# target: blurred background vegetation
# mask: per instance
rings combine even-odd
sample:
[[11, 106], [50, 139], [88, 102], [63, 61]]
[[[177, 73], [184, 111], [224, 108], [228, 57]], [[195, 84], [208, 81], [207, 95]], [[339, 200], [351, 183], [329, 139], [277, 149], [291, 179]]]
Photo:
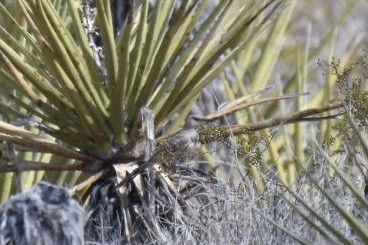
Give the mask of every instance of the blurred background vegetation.
[[[218, 56], [218, 60], [222, 60], [239, 46], [243, 45], [221, 69], [212, 73], [212, 67], [201, 73], [194, 65], [189, 76], [198, 77], [201, 89], [196, 93], [187, 92], [180, 94], [187, 104], [169, 112], [162, 109], [174, 96], [162, 101], [153, 93], [146, 104], [156, 118], [155, 135], [156, 139], [164, 138], [181, 129], [193, 128], [201, 132], [209, 125], [209, 135], [216, 134], [214, 128], [220, 126], [229, 131], [228, 137], [216, 136], [201, 140], [202, 145], [196, 154], [171, 148], [161, 159], [168, 162], [167, 158], [171, 153], [176, 154], [174, 162], [192, 172], [190, 178], [179, 171], [172, 173], [174, 182], [186, 181], [198, 188], [199, 192], [182, 184], [176, 184], [179, 191], [191, 189], [181, 194], [191, 201], [189, 205], [194, 211], [189, 219], [183, 214], [180, 221], [166, 217], [176, 227], [174, 231], [159, 223], [161, 229], [156, 228], [140, 242], [176, 243], [185, 240], [195, 243], [260, 244], [327, 244], [368, 244], [368, 225], [366, 192], [367, 168], [367, 122], [365, 110], [368, 106], [367, 102], [366, 83], [368, 63], [364, 51], [366, 47], [368, 29], [366, 18], [368, 2], [351, 0], [305, 1], [274, 1], [243, 33], [244, 42], [237, 40]], [[26, 190], [42, 179], [69, 188], [87, 207], [89, 188], [75, 191], [74, 187], [91, 176], [83, 171], [58, 171], [14, 171], [0, 174], [1, 203], [6, 201], [10, 195]], [[36, 163], [51, 163], [58, 166], [76, 163], [74, 159], [59, 154], [25, 151], [12, 147], [3, 136], [1, 146], [1, 162], [3, 169], [17, 158]], [[2, 81], [10, 78], [1, 62], [2, 71], [0, 79], [1, 99], [0, 120], [13, 123], [29, 114], [20, 111], [31, 108], [23, 105], [17, 94], [10, 96], [8, 92], [15, 88]], [[256, 8], [269, 1], [237, 0], [225, 16], [213, 38], [217, 40], [226, 39], [227, 32], [236, 21], [238, 11], [243, 5], [249, 8], [249, 16], [254, 15]], [[291, 123], [282, 119], [304, 110], [325, 108], [334, 103], [340, 103], [336, 108], [298, 118], [302, 122]], [[259, 130], [244, 130], [240, 133], [232, 134], [235, 125], [241, 125], [245, 128], [260, 125], [267, 119], [281, 119]], [[13, 17], [19, 20], [21, 15], [15, 1], [1, 0], [1, 6], [6, 7]], [[133, 116], [128, 117], [127, 125], [134, 127], [135, 120], [140, 114], [138, 105], [127, 109]], [[203, 5], [204, 13], [197, 26], [213, 11], [217, 1], [208, 1], [208, 5]], [[241, 101], [240, 109], [228, 115], [216, 117], [214, 113], [237, 107], [230, 102]], [[0, 14], [1, 29], [15, 27], [5, 14]], [[7, 31], [17, 37], [19, 30], [2, 29], [0, 37], [8, 42]], [[148, 5], [140, 5], [145, 1], [136, 1], [137, 11], [152, 11]], [[168, 56], [179, 48], [188, 48], [188, 43], [180, 43], [179, 47], [169, 46]], [[27, 124], [24, 128], [38, 135], [45, 132]], [[61, 7], [58, 14], [67, 20], [71, 13]], [[76, 136], [63, 146], [69, 146], [76, 139], [77, 149], [83, 144]], [[106, 44], [103, 61], [115, 61], [109, 55]], [[119, 236], [115, 234], [109, 241], [118, 244]], [[50, 1], [56, 8], [62, 6], [62, 1]], [[102, 241], [88, 233], [86, 240]], [[105, 72], [108, 80], [111, 67], [107, 64]], [[102, 39], [106, 40], [111, 33], [102, 32]], [[214, 41], [205, 52], [217, 48]], [[117, 138], [117, 142], [127, 143], [129, 139]], [[137, 103], [146, 98], [138, 93]], [[164, 192], [159, 194], [170, 199], [170, 195]], [[156, 147], [166, 150], [165, 143]], [[204, 82], [200, 79], [207, 76], [211, 78]], [[185, 76], [174, 77], [186, 81]], [[3, 128], [1, 134], [10, 134]], [[184, 211], [175, 206], [176, 212]], [[190, 33], [195, 36], [199, 29]], [[139, 25], [133, 35], [140, 31]], [[198, 118], [193, 122], [188, 122], [192, 118]], [[91, 157], [85, 150], [84, 155]], [[193, 90], [199, 88], [187, 86]]]

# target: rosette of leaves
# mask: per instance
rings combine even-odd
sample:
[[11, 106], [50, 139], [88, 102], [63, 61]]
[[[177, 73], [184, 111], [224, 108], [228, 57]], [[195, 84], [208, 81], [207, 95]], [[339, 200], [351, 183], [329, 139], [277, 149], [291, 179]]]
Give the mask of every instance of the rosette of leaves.
[[[1, 111], [0, 134], [2, 158], [1, 172], [7, 172], [2, 180], [2, 200], [6, 200], [11, 193], [28, 188], [44, 177], [62, 184], [74, 185], [86, 181], [72, 189], [72, 194], [85, 193], [97, 179], [101, 179], [92, 190], [90, 220], [87, 224], [90, 234], [97, 234], [98, 226], [119, 225], [114, 234], [122, 234], [120, 240], [145, 241], [149, 238], [162, 239], [170, 229], [170, 222], [184, 223], [188, 216], [186, 202], [173, 182], [165, 174], [168, 163], [177, 164], [175, 155], [198, 144], [198, 132], [193, 129], [184, 133], [171, 135], [182, 127], [183, 123], [201, 90], [243, 49], [255, 39], [267, 21], [267, 12], [273, 11], [284, 1], [272, 1], [250, 4], [238, 11], [236, 1], [219, 1], [212, 10], [206, 11], [207, 1], [157, 1], [152, 4], [148, 1], [128, 1], [125, 20], [120, 31], [115, 31], [110, 8], [110, 1], [80, 1], [21, 0], [17, 1], [2, 1], [0, 5], [0, 59]], [[101, 213], [105, 211], [110, 220], [102, 218]], [[97, 235], [96, 240], [104, 241], [103, 237]], [[44, 171], [54, 173], [47, 176]]]

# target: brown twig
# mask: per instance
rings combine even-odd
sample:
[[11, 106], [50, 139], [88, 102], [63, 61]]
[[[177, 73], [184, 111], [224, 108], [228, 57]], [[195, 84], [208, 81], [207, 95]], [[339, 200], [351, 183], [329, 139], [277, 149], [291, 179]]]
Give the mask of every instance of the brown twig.
[[308, 93], [299, 94], [295, 94], [276, 96], [268, 98], [254, 99], [254, 97], [259, 95], [262, 92], [267, 90], [263, 90], [258, 93], [258, 94], [254, 93], [249, 96], [245, 96], [237, 99], [224, 106], [221, 110], [215, 112], [208, 115], [204, 118], [201, 120], [213, 120], [221, 118], [234, 113], [240, 110], [257, 105], [275, 101], [279, 100], [290, 99], [298, 97], [303, 95], [307, 95]]
[[334, 110], [342, 107], [342, 102], [337, 102], [328, 106], [320, 108], [313, 108], [300, 111], [294, 113], [289, 115], [285, 115], [278, 117], [266, 120], [259, 122], [242, 125], [234, 125], [227, 129], [228, 136], [229, 134], [237, 135], [245, 132], [246, 131], [255, 131], [267, 128], [294, 123], [305, 121], [316, 120], [324, 120], [324, 119], [338, 116], [339, 114], [327, 117], [311, 117], [311, 116], [325, 112]]
[[72, 164], [51, 164], [33, 161], [26, 161], [18, 159], [18, 163], [16, 164], [0, 164], [0, 173], [7, 172], [15, 172], [36, 171], [85, 171], [89, 168], [89, 164], [85, 162], [81, 162]]
[[44, 139], [37, 136], [26, 138], [22, 138], [18, 136], [9, 135], [1, 132], [1, 127], [0, 130], [0, 140], [3, 141], [13, 143], [17, 145], [22, 146], [28, 148], [32, 151], [53, 153], [53, 154], [64, 157], [78, 160], [86, 162], [93, 161], [94, 159], [87, 155], [82, 153], [62, 146], [58, 144]]

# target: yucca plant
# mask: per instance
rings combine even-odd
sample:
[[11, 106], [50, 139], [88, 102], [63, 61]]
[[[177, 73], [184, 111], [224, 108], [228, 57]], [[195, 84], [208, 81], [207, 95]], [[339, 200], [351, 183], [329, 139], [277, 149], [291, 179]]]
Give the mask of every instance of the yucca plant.
[[[269, 34], [270, 40], [253, 78], [252, 91], [261, 91], [268, 79], [267, 68], [276, 61], [267, 59], [266, 55], [273, 57], [272, 42], [279, 42], [288, 23], [297, 1], [218, 1], [209, 5], [207, 1], [129, 1], [125, 6], [124, 18], [117, 25], [113, 20], [109, 1], [82, 1], [20, 0], [13, 2], [1, 1], [0, 54], [1, 59], [0, 82], [1, 87], [0, 132], [2, 159], [1, 172], [6, 173], [1, 180], [2, 201], [7, 200], [11, 194], [30, 187], [43, 178], [70, 187], [70, 193], [87, 205], [86, 239], [100, 243], [151, 242], [176, 242], [180, 239], [196, 242], [206, 239], [206, 223], [194, 222], [190, 217], [209, 222], [208, 216], [219, 206], [209, 206], [211, 194], [215, 196], [227, 189], [213, 173], [217, 167], [210, 164], [204, 168], [190, 164], [197, 163], [199, 146], [218, 141], [225, 142], [231, 136], [241, 136], [235, 146], [247, 153], [258, 140], [251, 140], [253, 131], [306, 120], [332, 119], [336, 113], [321, 118], [309, 117], [344, 106], [340, 101], [317, 108], [303, 110], [269, 119], [247, 123], [239, 118], [239, 111], [257, 104], [300, 97], [302, 89], [296, 94], [258, 98], [262, 93], [246, 94], [240, 81], [237, 85], [243, 93], [227, 93], [233, 101], [223, 107], [218, 112], [189, 116], [204, 88], [216, 78], [224, 78], [223, 70], [231, 68], [235, 72], [240, 69], [249, 70], [246, 63], [260, 37], [270, 25], [269, 19], [277, 20], [274, 29]], [[226, 122], [227, 117], [236, 114], [239, 124]], [[252, 168], [253, 177], [262, 175]], [[207, 206], [199, 213], [197, 206]], [[255, 119], [254, 112], [250, 111], [250, 118]], [[211, 164], [212, 159], [205, 154]], [[253, 182], [259, 187], [261, 182]], [[265, 189], [257, 188], [260, 193]]]
[[[12, 178], [19, 182], [19, 188], [28, 188], [43, 177], [44, 170], [61, 172], [54, 177], [60, 183], [67, 182], [72, 185], [87, 175], [95, 174], [104, 180], [92, 190], [90, 220], [87, 226], [91, 236], [95, 233], [101, 219], [114, 226], [118, 223], [125, 240], [144, 241], [148, 239], [163, 239], [167, 235], [161, 230], [172, 222], [186, 222], [180, 210], [186, 202], [179, 196], [180, 191], [166, 174], [181, 157], [188, 154], [188, 148], [195, 148], [199, 141], [199, 133], [193, 128], [171, 136], [164, 136], [179, 130], [201, 90], [232, 60], [239, 50], [244, 48], [262, 29], [266, 21], [262, 15], [264, 11], [273, 11], [280, 4], [275, 1], [250, 5], [234, 17], [235, 6], [232, 1], [222, 1], [198, 24], [207, 4], [206, 1], [157, 1], [153, 7], [147, 0], [140, 3], [131, 2], [129, 12], [121, 32], [115, 38], [109, 1], [96, 1], [96, 11], [89, 1], [81, 2], [69, 1], [65, 3], [46, 1], [18, 1], [1, 4], [2, 18], [1, 38], [2, 82], [2, 107], [1, 138], [9, 150], [3, 152], [10, 161], [1, 167], [3, 172], [17, 172], [22, 174], [7, 174], [3, 183], [3, 201], [13, 190]], [[76, 194], [89, 188], [94, 177], [73, 188], [71, 193]], [[113, 209], [106, 217], [100, 217], [104, 209], [108, 210], [106, 198], [112, 203]], [[103, 51], [94, 34], [95, 24], [100, 32]], [[10, 3], [11, 10], [19, 9], [21, 14], [15, 15], [8, 11]], [[95, 240], [107, 241], [100, 233]], [[38, 173], [20, 173], [33, 170]], [[144, 232], [136, 233], [142, 227]], [[111, 174], [113, 181], [108, 182]], [[104, 228], [101, 234], [108, 232]]]

